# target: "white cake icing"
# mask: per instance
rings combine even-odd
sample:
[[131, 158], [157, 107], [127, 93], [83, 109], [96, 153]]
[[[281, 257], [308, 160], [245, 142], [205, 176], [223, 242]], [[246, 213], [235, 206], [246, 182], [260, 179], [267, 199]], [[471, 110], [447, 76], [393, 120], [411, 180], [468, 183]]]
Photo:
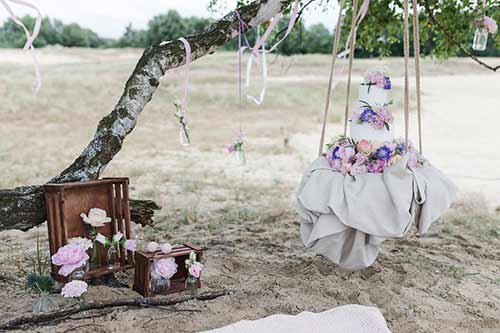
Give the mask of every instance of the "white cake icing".
[[[364, 140], [375, 141], [392, 141], [395, 137], [394, 121], [389, 126], [389, 131], [386, 127], [380, 128], [376, 128], [373, 124], [365, 122], [361, 124], [355, 121], [350, 121], [350, 136], [356, 141]], [[358, 101], [361, 111], [368, 105], [374, 109], [378, 106], [384, 106], [388, 104], [389, 90], [373, 85], [360, 84], [358, 91]]]

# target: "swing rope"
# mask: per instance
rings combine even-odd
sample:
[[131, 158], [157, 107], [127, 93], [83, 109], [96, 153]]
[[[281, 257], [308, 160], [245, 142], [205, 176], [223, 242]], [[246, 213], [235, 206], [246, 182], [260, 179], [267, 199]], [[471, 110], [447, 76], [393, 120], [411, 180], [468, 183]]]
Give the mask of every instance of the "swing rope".
[[409, 0], [404, 0], [404, 111], [405, 133], [405, 144], [408, 148], [409, 132], [409, 77], [408, 73], [409, 53], [409, 13], [408, 4]]
[[413, 6], [413, 39], [414, 49], [415, 71], [416, 96], [417, 108], [418, 137], [419, 139], [419, 150], [420, 154], [423, 154], [422, 133], [421, 107], [421, 93], [420, 70], [420, 47], [419, 24], [418, 0], [413, 0], [412, 4]]
[[339, 14], [337, 22], [335, 34], [333, 44], [332, 54], [332, 58], [329, 76], [329, 80], [326, 100], [324, 113], [321, 134], [319, 148], [319, 156], [321, 156], [323, 149], [326, 128], [326, 124], [330, 105], [331, 94], [332, 90], [334, 69], [339, 47], [341, 31], [342, 12], [344, 4], [344, 0], [339, 0]]
[[350, 99], [351, 84], [352, 70], [353, 61], [355, 49], [356, 33], [355, 34], [358, 0], [353, 0], [352, 17], [351, 27], [350, 42], [350, 47], [351, 51], [349, 53], [348, 77], [347, 84], [346, 101], [345, 105], [344, 124], [344, 136], [347, 136], [348, 119]]

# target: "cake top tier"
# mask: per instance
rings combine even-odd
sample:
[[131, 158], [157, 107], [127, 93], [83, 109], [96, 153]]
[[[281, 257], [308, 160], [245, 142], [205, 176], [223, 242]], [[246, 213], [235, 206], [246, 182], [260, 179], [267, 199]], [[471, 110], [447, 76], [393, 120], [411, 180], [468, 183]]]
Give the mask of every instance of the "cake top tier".
[[365, 74], [364, 79], [362, 85], [375, 86], [386, 90], [390, 90], [392, 87], [391, 81], [388, 75], [383, 70], [379, 69], [373, 69], [375, 70], [370, 70]]

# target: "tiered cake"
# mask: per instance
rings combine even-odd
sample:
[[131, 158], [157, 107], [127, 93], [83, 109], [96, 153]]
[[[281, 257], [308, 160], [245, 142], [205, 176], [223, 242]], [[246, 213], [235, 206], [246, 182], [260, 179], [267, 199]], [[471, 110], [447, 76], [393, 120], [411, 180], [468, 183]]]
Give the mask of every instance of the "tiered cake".
[[350, 121], [350, 136], [356, 141], [364, 140], [384, 142], [391, 141], [395, 138], [394, 132], [393, 117], [388, 108], [389, 104], [388, 98], [391, 87], [391, 82], [389, 77], [385, 75], [383, 71], [380, 70], [368, 71], [359, 87], [358, 98], [358, 109], [353, 111], [353, 115]]

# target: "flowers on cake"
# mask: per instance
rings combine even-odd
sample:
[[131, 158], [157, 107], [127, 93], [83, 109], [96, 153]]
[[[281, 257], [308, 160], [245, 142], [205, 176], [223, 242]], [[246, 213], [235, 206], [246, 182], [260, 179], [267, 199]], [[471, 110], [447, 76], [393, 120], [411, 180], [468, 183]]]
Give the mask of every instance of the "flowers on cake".
[[356, 142], [351, 138], [343, 137], [339, 137], [331, 144], [327, 145], [327, 149], [326, 157], [333, 169], [345, 175], [349, 174], [353, 176], [366, 173], [382, 173], [386, 168], [395, 164], [401, 160], [407, 152], [409, 156], [407, 167], [413, 169], [423, 166], [425, 162], [417, 153], [410, 143], [407, 149], [403, 139], [395, 140], [387, 142], [371, 142], [367, 140], [361, 140]]
[[364, 82], [363, 84], [371, 86], [373, 85], [386, 90], [390, 90], [392, 87], [391, 81], [389, 77], [382, 71], [378, 70], [371, 70], [373, 71], [368, 71], [365, 75]]
[[390, 130], [390, 125], [393, 122], [394, 118], [392, 114], [388, 109], [387, 105], [381, 106], [377, 106], [373, 107], [367, 104], [365, 106], [358, 110], [353, 111], [353, 115], [350, 121], [359, 124], [367, 123], [372, 125], [376, 129], [383, 129]]

